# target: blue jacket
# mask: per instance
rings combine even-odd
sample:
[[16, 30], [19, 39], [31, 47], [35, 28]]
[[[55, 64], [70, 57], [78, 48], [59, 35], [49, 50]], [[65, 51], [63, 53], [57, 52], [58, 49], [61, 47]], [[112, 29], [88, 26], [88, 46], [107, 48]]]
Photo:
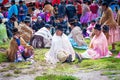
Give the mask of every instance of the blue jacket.
[[20, 12], [21, 14], [20, 10], [21, 12], [20, 7], [24, 8], [23, 9], [23, 11], [22, 11], [24, 15], [27, 15], [28, 11], [28, 9], [26, 5], [21, 5], [23, 6], [18, 5], [18, 16]]
[[8, 19], [10, 19], [13, 14], [17, 16], [18, 14], [18, 9], [16, 4], [12, 5], [8, 10]]

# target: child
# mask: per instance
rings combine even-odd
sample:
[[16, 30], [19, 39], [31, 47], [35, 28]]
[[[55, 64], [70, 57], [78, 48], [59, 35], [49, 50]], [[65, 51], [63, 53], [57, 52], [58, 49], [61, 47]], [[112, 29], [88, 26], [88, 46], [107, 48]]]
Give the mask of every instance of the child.
[[90, 36], [96, 24], [96, 22], [97, 21], [93, 20], [89, 23], [91, 24], [87, 27], [87, 32]]

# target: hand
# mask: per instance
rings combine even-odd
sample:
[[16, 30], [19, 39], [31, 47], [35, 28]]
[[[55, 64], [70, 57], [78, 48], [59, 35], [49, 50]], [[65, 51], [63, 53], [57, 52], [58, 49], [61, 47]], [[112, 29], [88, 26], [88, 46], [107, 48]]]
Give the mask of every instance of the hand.
[[13, 37], [16, 39], [18, 39], [18, 36], [14, 35]]

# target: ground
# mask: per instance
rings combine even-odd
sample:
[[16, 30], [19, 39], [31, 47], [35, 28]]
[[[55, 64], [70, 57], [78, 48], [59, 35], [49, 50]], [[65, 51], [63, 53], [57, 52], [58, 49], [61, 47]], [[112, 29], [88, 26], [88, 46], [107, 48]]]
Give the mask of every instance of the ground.
[[[120, 42], [117, 42], [117, 46], [116, 51], [113, 52], [113, 56], [108, 58], [106, 58], [95, 60], [86, 59], [84, 60], [80, 63], [77, 62], [77, 59], [75, 62], [69, 63], [63, 63], [65, 64], [60, 63], [56, 64], [57, 65], [47, 64], [44, 59], [44, 54], [50, 49], [35, 49], [35, 62], [32, 64], [29, 62], [16, 63], [12, 62], [7, 62], [7, 61], [6, 57], [5, 52], [8, 47], [9, 42], [7, 43], [0, 45], [0, 80], [46, 80], [46, 79], [37, 79], [39, 75], [40, 76], [45, 76], [53, 74], [56, 75], [68, 75], [73, 76], [79, 78], [75, 80], [119, 80], [120, 80], [120, 59], [116, 59], [115, 57], [120, 50]], [[81, 50], [75, 49], [75, 51], [79, 53], [82, 53], [86, 50]], [[87, 40], [86, 41], [89, 45], [89, 40]], [[66, 79], [67, 80], [73, 80], [75, 79]], [[51, 80], [51, 78], [47, 79], [48, 80]], [[111, 49], [111, 46], [108, 48]], [[66, 80], [64, 79], [62, 79], [62, 80]]]

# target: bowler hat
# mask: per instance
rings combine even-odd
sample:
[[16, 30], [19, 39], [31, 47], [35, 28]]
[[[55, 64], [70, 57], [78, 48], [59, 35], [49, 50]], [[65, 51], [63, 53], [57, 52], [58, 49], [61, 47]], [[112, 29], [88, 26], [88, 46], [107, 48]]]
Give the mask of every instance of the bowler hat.
[[97, 30], [101, 31], [101, 25], [97, 24], [96, 24], [94, 28], [94, 29], [98, 29]]

